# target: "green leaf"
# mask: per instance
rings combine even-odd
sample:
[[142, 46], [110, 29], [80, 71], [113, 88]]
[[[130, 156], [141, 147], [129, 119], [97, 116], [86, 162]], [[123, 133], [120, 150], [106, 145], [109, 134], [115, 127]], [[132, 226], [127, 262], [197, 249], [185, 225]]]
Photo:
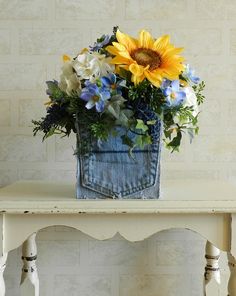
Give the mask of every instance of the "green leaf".
[[156, 124], [156, 120], [150, 120], [145, 123], [148, 125], [155, 125]]
[[120, 74], [119, 72], [120, 77], [124, 78], [126, 81], [131, 81], [131, 72], [128, 71], [122, 68], [120, 68]]
[[55, 81], [47, 81], [46, 83], [48, 88], [47, 91], [47, 92], [49, 95], [49, 96], [52, 100], [59, 101], [64, 97], [64, 93], [58, 86], [57, 82]]
[[144, 148], [145, 145], [148, 145], [152, 143], [152, 140], [150, 135], [138, 135], [135, 140], [135, 142], [139, 147]]
[[133, 115], [133, 112], [131, 110], [125, 109], [120, 111], [119, 117], [116, 121], [115, 123], [116, 125], [120, 125], [124, 127], [129, 127], [129, 123], [130, 119]]
[[130, 139], [128, 135], [123, 135], [121, 136], [122, 142], [123, 144], [133, 148], [134, 144], [134, 142]]
[[148, 130], [148, 126], [142, 121], [144, 120], [138, 119], [137, 120], [136, 129], [139, 129], [145, 132]]
[[176, 137], [174, 137], [172, 141], [167, 144], [167, 147], [171, 148], [173, 153], [173, 151], [178, 151], [181, 141], [182, 137], [182, 135], [181, 131], [178, 131]]
[[57, 128], [53, 127], [49, 130], [50, 131], [46, 133], [44, 137], [44, 139], [46, 139], [55, 134], [56, 133], [56, 129]]
[[171, 129], [165, 129], [164, 132], [165, 137], [169, 139], [171, 139], [171, 137], [173, 130]]
[[112, 115], [117, 119], [119, 119], [121, 111], [125, 101], [127, 101], [120, 95], [116, 95], [112, 97], [106, 107], [106, 112], [108, 112]]
[[205, 97], [202, 93], [205, 87], [205, 83], [206, 82], [202, 81], [197, 85], [195, 85], [194, 84], [193, 89], [196, 95], [197, 99], [197, 101], [198, 105], [202, 104], [204, 102], [205, 98]]

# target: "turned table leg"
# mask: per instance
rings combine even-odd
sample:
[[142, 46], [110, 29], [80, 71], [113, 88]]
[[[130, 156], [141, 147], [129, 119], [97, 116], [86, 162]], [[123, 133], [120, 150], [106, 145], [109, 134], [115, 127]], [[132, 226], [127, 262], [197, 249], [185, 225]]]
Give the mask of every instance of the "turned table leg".
[[36, 263], [37, 255], [37, 248], [35, 239], [36, 237], [36, 233], [34, 233], [23, 243], [22, 250], [22, 256], [23, 264], [21, 280], [21, 295], [24, 296], [39, 296], [39, 281]]
[[227, 255], [228, 257], [228, 263], [230, 271], [230, 276], [228, 284], [228, 296], [236, 296], [236, 260], [234, 256], [233, 256], [229, 251]]
[[6, 265], [7, 257], [7, 253], [6, 253], [1, 257], [0, 258], [0, 296], [5, 296], [5, 283], [4, 278], [3, 276]]
[[206, 296], [211, 295], [217, 295], [218, 286], [220, 283], [220, 275], [219, 262], [218, 262], [220, 255], [220, 250], [214, 246], [208, 241], [207, 240], [205, 251], [205, 256], [207, 263], [205, 268], [204, 279], [204, 292]]

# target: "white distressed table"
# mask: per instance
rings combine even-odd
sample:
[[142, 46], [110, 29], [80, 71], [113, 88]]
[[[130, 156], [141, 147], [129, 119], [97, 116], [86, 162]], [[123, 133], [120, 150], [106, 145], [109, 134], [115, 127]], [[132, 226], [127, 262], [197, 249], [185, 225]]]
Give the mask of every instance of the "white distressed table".
[[181, 181], [170, 181], [162, 184], [161, 200], [75, 200], [75, 187], [71, 184], [36, 182], [19, 182], [4, 188], [0, 189], [0, 235], [1, 239], [0, 250], [0, 296], [5, 296], [5, 287], [3, 274], [6, 265], [8, 252], [18, 247], [23, 243], [22, 252], [23, 265], [21, 283], [21, 296], [39, 296], [39, 282], [36, 263], [37, 255], [37, 249], [35, 240], [36, 234], [40, 229], [50, 226], [61, 225], [75, 228], [97, 239], [102, 240], [112, 238], [116, 233], [120, 233], [124, 238], [130, 241], [140, 241], [164, 229], [179, 228], [191, 229], [207, 239], [206, 250], [206, 267], [204, 273], [204, 288], [206, 295], [216, 295], [214, 288], [220, 283], [220, 271], [218, 261], [221, 250], [227, 251], [231, 275], [228, 284], [228, 295], [236, 296], [236, 186], [225, 182], [209, 182], [197, 180], [185, 180]]

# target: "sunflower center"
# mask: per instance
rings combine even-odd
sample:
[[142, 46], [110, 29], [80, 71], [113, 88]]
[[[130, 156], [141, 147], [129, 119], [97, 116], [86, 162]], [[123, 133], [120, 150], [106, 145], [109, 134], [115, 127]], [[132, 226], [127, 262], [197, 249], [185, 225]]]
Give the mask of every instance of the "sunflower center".
[[158, 53], [151, 49], [142, 48], [138, 48], [131, 53], [131, 57], [140, 65], [144, 66], [145, 67], [149, 65], [149, 70], [154, 70], [159, 67], [161, 63], [161, 59]]

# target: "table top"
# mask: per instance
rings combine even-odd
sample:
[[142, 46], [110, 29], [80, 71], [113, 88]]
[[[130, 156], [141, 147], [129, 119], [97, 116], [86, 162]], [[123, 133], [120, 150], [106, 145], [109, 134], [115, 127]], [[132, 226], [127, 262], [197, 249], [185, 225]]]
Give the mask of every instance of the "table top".
[[157, 200], [115, 200], [111, 199], [91, 200], [79, 200], [75, 198], [75, 184], [67, 183], [52, 183], [40, 181], [20, 181], [0, 189], [0, 213], [19, 214], [85, 214], [105, 214], [148, 213], [187, 213], [236, 213], [236, 184], [222, 181], [184, 180], [177, 180], [175, 181], [168, 181], [162, 182], [161, 191], [161, 198]]

